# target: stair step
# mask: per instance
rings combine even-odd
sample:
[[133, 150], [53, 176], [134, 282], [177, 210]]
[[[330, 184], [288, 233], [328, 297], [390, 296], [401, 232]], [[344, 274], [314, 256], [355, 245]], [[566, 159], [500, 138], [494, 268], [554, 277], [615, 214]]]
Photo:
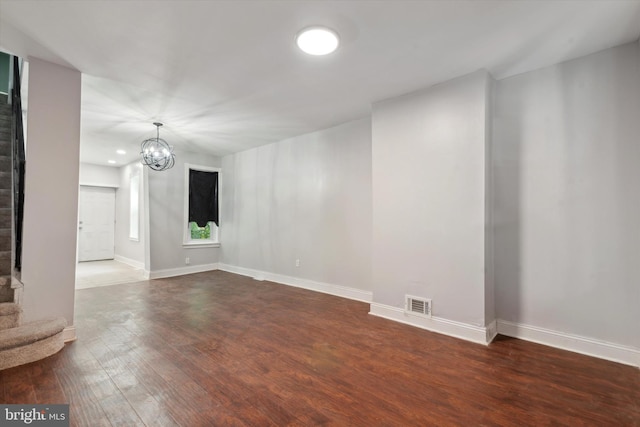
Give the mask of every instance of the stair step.
[[12, 164], [11, 157], [9, 156], [4, 155], [0, 155], [0, 172], [9, 172], [9, 174], [12, 170]]
[[12, 190], [8, 189], [0, 189], [0, 209], [3, 208], [11, 208], [12, 198]]
[[[12, 286], [11, 276], [8, 274], [0, 276], [0, 305], [4, 307], [0, 309], [0, 329], [3, 329], [2, 324], [3, 322], [2, 313], [7, 310], [7, 307], [2, 305], [1, 303], [10, 302], [14, 302], [14, 293], [15, 291]], [[5, 318], [5, 323], [10, 322], [10, 319]], [[8, 261], [10, 262], [10, 258]]]
[[11, 154], [11, 144], [9, 140], [10, 139], [4, 140], [0, 137], [0, 155], [6, 156], [10, 156]]
[[25, 324], [15, 328], [6, 329], [0, 331], [0, 370], [21, 365], [43, 359], [60, 351], [64, 346], [64, 342], [63, 331], [66, 326], [66, 320], [63, 318], [57, 318], [37, 321]]
[[0, 209], [0, 229], [4, 229], [11, 228], [12, 226], [12, 210], [9, 208], [2, 208], [4, 209]]
[[14, 302], [14, 294], [15, 292], [13, 288], [9, 285], [5, 286], [0, 286], [0, 303], [9, 303]]
[[12, 230], [10, 229], [0, 229], [0, 251], [11, 251]]
[[0, 330], [18, 327], [21, 322], [22, 309], [19, 305], [12, 302], [7, 302], [3, 303], [0, 303]]
[[9, 171], [0, 171], [0, 189], [11, 189], [12, 179], [12, 173]]
[[0, 229], [0, 251], [11, 251], [12, 231], [11, 229]]
[[0, 276], [12, 275], [11, 256], [11, 251], [0, 251]]
[[11, 189], [12, 185], [12, 173], [9, 171], [1, 171], [0, 174], [0, 189]]

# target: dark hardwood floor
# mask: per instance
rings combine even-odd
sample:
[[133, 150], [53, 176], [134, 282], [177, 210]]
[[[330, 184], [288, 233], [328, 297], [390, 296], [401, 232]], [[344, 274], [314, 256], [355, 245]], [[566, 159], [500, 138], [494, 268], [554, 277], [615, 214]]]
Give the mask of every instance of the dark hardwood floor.
[[42, 361], [0, 372], [0, 403], [70, 403], [71, 426], [276, 426], [297, 425], [377, 426], [488, 425], [521, 426], [560, 425], [627, 426], [640, 425], [640, 369], [500, 336], [488, 348], [368, 315], [368, 304], [221, 272], [212, 272], [167, 279], [80, 290], [76, 291], [76, 320], [78, 341], [67, 345], [60, 353]]

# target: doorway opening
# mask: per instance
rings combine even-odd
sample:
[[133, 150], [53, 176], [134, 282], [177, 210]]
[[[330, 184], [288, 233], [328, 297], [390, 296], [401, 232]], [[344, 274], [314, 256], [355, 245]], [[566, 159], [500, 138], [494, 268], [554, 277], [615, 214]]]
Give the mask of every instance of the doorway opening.
[[77, 260], [75, 289], [80, 289], [146, 280], [143, 269], [129, 265], [116, 259], [115, 251], [116, 203], [116, 189], [112, 187], [87, 186], [81, 185], [79, 191], [79, 207]]

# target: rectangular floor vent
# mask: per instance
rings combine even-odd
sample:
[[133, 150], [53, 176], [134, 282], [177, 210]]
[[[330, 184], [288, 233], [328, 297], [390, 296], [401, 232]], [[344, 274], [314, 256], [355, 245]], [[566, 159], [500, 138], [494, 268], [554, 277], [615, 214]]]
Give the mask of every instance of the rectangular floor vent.
[[427, 299], [408, 295], [406, 297], [406, 304], [405, 311], [410, 314], [418, 315], [426, 317], [431, 317], [432, 313], [432, 303], [431, 299]]

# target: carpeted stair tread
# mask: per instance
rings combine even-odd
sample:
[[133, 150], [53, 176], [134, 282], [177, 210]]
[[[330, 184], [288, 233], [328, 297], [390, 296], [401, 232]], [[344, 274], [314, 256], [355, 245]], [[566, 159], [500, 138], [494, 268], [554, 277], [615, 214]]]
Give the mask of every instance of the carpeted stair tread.
[[21, 307], [17, 304], [13, 303], [0, 303], [0, 316], [4, 316], [13, 314], [18, 313], [22, 311]]
[[11, 229], [8, 229], [0, 228], [0, 251], [10, 251], [11, 249]]
[[0, 331], [0, 370], [22, 365], [43, 359], [52, 355], [60, 351], [64, 346], [64, 329], [67, 321], [63, 318], [44, 320], [33, 322], [16, 327]]
[[[1, 266], [1, 270], [7, 270], [7, 273], [0, 274], [0, 305], [6, 302], [13, 303], [15, 297], [14, 290], [12, 287], [12, 281], [10, 273], [10, 260], [6, 260], [7, 265]], [[0, 314], [0, 329], [4, 329], [6, 328], [15, 326], [12, 321]]]
[[11, 251], [0, 251], [0, 275], [2, 276], [7, 275], [11, 275], [12, 274], [11, 263]]
[[11, 328], [15, 328], [19, 326], [21, 322], [22, 310], [18, 304], [9, 302], [5, 303], [0, 303], [0, 330], [3, 330]]
[[65, 318], [55, 318], [36, 321], [24, 324], [18, 327], [2, 330], [0, 332], [0, 351], [8, 350], [32, 344], [38, 341], [44, 340], [62, 332], [67, 324]]
[[11, 189], [12, 178], [12, 174], [11, 171], [0, 171], [0, 188], [5, 189]]
[[12, 197], [11, 193], [12, 189], [0, 189], [0, 208], [10, 208], [11, 206], [11, 197]]

